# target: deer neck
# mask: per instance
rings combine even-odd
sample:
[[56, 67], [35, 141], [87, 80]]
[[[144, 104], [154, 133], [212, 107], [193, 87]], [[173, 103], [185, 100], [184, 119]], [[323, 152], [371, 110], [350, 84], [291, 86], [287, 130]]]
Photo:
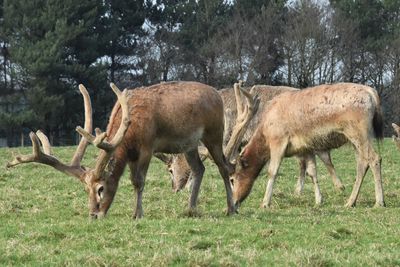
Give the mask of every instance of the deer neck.
[[245, 148], [241, 156], [241, 157], [245, 162], [248, 166], [246, 169], [247, 176], [253, 180], [255, 180], [259, 174], [266, 163], [269, 157], [269, 151], [266, 146], [266, 142], [264, 137], [261, 131], [257, 130]]

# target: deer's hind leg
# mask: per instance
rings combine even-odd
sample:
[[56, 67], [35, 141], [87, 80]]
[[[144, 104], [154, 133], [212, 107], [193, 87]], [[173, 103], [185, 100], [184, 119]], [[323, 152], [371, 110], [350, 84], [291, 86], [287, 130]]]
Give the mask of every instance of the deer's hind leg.
[[187, 162], [189, 165], [191, 169], [192, 173], [192, 183], [191, 187], [192, 187], [189, 203], [189, 212], [191, 213], [195, 212], [195, 209], [197, 205], [197, 200], [205, 168], [201, 160], [198, 152], [198, 148], [197, 147], [194, 149], [189, 151], [184, 154]]
[[218, 168], [220, 174], [223, 179], [227, 197], [227, 215], [231, 215], [236, 213], [236, 209], [233, 200], [232, 188], [229, 177], [234, 171], [233, 165], [228, 162], [223, 153], [222, 148], [222, 137], [220, 142], [213, 142], [209, 140], [203, 140], [203, 144], [204, 143]]
[[370, 167], [373, 173], [375, 181], [375, 189], [376, 201], [375, 206], [385, 206], [384, 200], [382, 183], [381, 174], [381, 160], [380, 156], [376, 153], [373, 147], [371, 137], [370, 139], [366, 130], [364, 134], [359, 134], [356, 138], [352, 136], [347, 137], [353, 144], [355, 148], [357, 157], [357, 175], [353, 190], [345, 206], [347, 207], [351, 207], [355, 206], [362, 182], [369, 167]]
[[296, 186], [295, 190], [295, 194], [299, 196], [302, 192], [304, 187], [305, 180], [306, 170], [307, 165], [306, 164], [306, 160], [303, 156], [299, 156], [298, 159], [298, 160], [300, 171], [299, 177], [298, 177]]
[[330, 152], [328, 151], [318, 151], [316, 153], [326, 167], [332, 179], [334, 185], [336, 189], [341, 190], [339, 191], [344, 191], [345, 187], [340, 179], [337, 175], [333, 164], [331, 159]]
[[310, 154], [305, 157], [307, 169], [306, 169], [313, 182], [314, 186], [315, 200], [315, 204], [317, 205], [321, 205], [322, 203], [322, 195], [319, 186], [317, 176], [316, 163], [316, 159], [314, 154]]

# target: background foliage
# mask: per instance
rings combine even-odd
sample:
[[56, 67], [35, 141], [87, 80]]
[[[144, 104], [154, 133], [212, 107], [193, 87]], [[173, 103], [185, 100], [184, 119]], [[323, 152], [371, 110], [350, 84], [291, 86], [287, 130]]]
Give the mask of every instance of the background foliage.
[[302, 88], [319, 84], [346, 81], [367, 84], [378, 90], [383, 102], [387, 128], [392, 121], [396, 122], [400, 113], [399, 97], [400, 71], [400, 2], [396, 0], [336, 0], [324, 1], [302, 0], [186, 0], [127, 1], [119, 0], [58, 1], [54, 0], [0, 0], [0, 137], [6, 137], [9, 146], [17, 145], [20, 133], [39, 128], [43, 129], [54, 144], [74, 144], [76, 140], [75, 126], [82, 123], [82, 101], [77, 88], [78, 83], [86, 84], [91, 94], [94, 105], [95, 125], [104, 128], [111, 106], [115, 100], [107, 84], [111, 81], [122, 87], [133, 87], [171, 80], [196, 80], [219, 88], [229, 86], [240, 78], [250, 84], [287, 85]]

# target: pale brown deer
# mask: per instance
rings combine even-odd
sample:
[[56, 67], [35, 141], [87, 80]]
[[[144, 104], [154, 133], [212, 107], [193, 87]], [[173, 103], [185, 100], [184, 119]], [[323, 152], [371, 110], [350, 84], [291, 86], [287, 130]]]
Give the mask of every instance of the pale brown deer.
[[394, 135], [393, 134], [392, 139], [398, 149], [400, 150], [400, 126], [396, 125], [398, 124], [392, 123], [392, 126], [396, 134], [396, 136]]
[[[46, 136], [39, 132], [30, 134], [33, 145], [33, 154], [16, 157], [7, 167], [11, 167], [23, 163], [36, 162], [51, 166], [64, 173], [78, 178], [84, 185], [89, 194], [89, 213], [92, 218], [96, 218], [105, 216], [113, 200], [118, 187], [119, 180], [127, 164], [130, 169], [132, 183], [136, 192], [136, 205], [133, 218], [143, 217], [142, 198], [146, 175], [153, 152], [174, 153], [184, 153], [193, 173], [194, 181], [193, 189], [189, 201], [189, 211], [193, 211], [196, 207], [198, 194], [204, 171], [204, 167], [198, 153], [198, 142], [203, 142], [214, 160], [224, 181], [227, 198], [228, 214], [232, 214], [236, 211], [232, 201], [232, 191], [229, 176], [234, 170], [233, 166], [226, 160], [222, 150], [223, 132], [223, 107], [221, 98], [214, 88], [197, 82], [168, 82], [147, 87], [139, 88], [132, 90], [125, 90], [121, 93], [115, 85], [110, 85], [118, 97], [118, 102], [114, 105], [107, 128], [105, 133], [96, 128], [96, 136], [91, 135], [92, 129], [92, 112], [89, 95], [83, 85], [78, 86], [84, 97], [85, 109], [85, 130], [77, 126], [77, 130], [83, 137], [69, 165], [63, 163], [51, 155], [51, 147]], [[83, 167], [80, 163], [89, 141], [101, 150], [93, 169]], [[249, 104], [246, 109], [246, 113], [238, 125], [246, 124], [252, 113], [252, 108]], [[248, 104], [253, 101], [250, 95], [246, 94]], [[39, 138], [45, 151], [41, 151]]]
[[[259, 108], [255, 113], [248, 126], [242, 139], [242, 143], [246, 144], [250, 139], [261, 120], [261, 115], [263, 110], [274, 97], [286, 92], [296, 91], [299, 90], [291, 87], [279, 86], [256, 85], [251, 88], [250, 93], [254, 95], [258, 95], [260, 100]], [[168, 168], [171, 174], [172, 187], [175, 192], [179, 191], [184, 187], [190, 187], [190, 181], [191, 173], [190, 168], [182, 154], [178, 154], [171, 157], [165, 157], [158, 155], [159, 158], [168, 164]], [[225, 123], [224, 141], [225, 145], [231, 137], [232, 130], [235, 124], [237, 113], [237, 109], [236, 100], [234, 92], [231, 88], [226, 88], [218, 91], [224, 103]], [[314, 156], [311, 155], [307, 157], [298, 156], [299, 160], [300, 171], [295, 192], [299, 194], [303, 191], [306, 169], [313, 180], [315, 188], [315, 200], [317, 205], [322, 204], [322, 197], [315, 175], [315, 171], [316, 165]], [[315, 151], [326, 167], [331, 176], [335, 187], [340, 190], [344, 190], [344, 185], [337, 176], [333, 165], [331, 159], [329, 151]], [[205, 159], [207, 154], [207, 150], [201, 146], [200, 154]]]
[[235, 172], [233, 176], [233, 194], [236, 207], [248, 196], [254, 183], [260, 171], [267, 161], [269, 162], [268, 171], [269, 178], [262, 206], [269, 207], [271, 202], [272, 191], [282, 159], [289, 156], [298, 155], [309, 157], [315, 151], [322, 151], [337, 148], [349, 141], [354, 147], [357, 159], [357, 177], [351, 195], [346, 204], [347, 208], [355, 205], [359, 193], [360, 187], [367, 170], [371, 168], [375, 181], [376, 206], [385, 206], [384, 199], [381, 174], [381, 158], [375, 151], [373, 145], [373, 137], [383, 139], [383, 127], [382, 114], [379, 97], [374, 89], [367, 86], [350, 83], [340, 83], [331, 85], [322, 85], [299, 91], [288, 92], [275, 97], [263, 112], [262, 120], [248, 144], [243, 149], [238, 159]]

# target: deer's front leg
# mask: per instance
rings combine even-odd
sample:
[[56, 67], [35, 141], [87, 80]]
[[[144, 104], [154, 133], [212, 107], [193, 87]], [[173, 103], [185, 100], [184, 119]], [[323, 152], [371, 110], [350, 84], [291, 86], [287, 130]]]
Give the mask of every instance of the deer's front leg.
[[129, 165], [131, 172], [131, 179], [136, 195], [136, 205], [133, 216], [134, 219], [138, 219], [142, 218], [144, 214], [142, 204], [143, 192], [145, 184], [145, 179], [149, 165], [151, 157], [151, 153], [150, 156], [146, 157], [141, 157], [138, 162], [133, 163], [129, 164]]

